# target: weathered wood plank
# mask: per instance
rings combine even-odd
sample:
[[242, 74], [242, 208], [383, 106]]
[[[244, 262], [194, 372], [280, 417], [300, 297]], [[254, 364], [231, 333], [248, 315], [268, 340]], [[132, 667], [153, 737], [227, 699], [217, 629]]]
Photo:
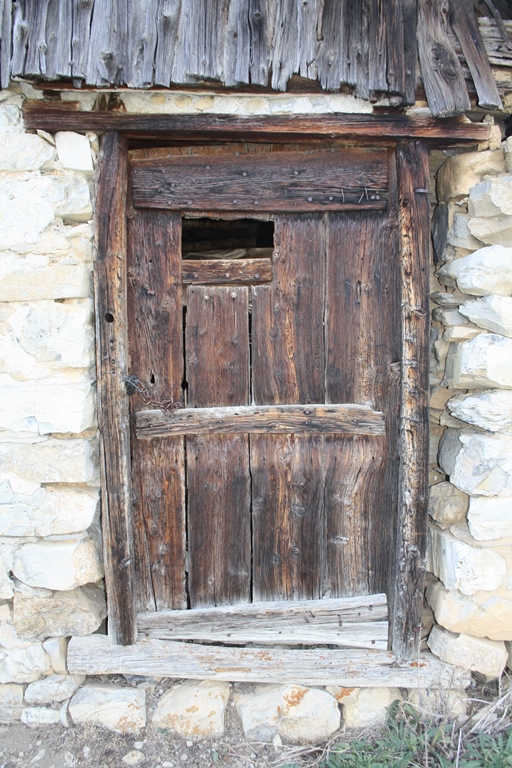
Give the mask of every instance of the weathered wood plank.
[[72, 0], [51, 0], [48, 6], [45, 35], [46, 43], [46, 51], [45, 55], [46, 63], [45, 76], [50, 79], [56, 79], [62, 77], [70, 77], [72, 72], [71, 65], [71, 47], [72, 17], [73, 13]]
[[250, 59], [250, 80], [251, 84], [266, 86], [269, 78], [270, 60], [276, 9], [276, 4], [271, 0], [249, 0], [249, 17], [251, 58]]
[[133, 204], [142, 207], [171, 208], [177, 210], [242, 210], [253, 209], [281, 211], [351, 208], [384, 208], [387, 194], [386, 150], [363, 150], [354, 148], [349, 152], [338, 150], [327, 150], [303, 152], [260, 153], [241, 155], [223, 154], [174, 156], [166, 159], [133, 159], [132, 165]]
[[[24, 68], [20, 75], [45, 75], [46, 71], [46, 23], [49, 7], [49, 2], [29, 2], [22, 5], [23, 22], [26, 27], [27, 36], [26, 39], [26, 56], [24, 60]], [[15, 26], [15, 34], [18, 26], [18, 19], [16, 19]]]
[[493, 109], [502, 109], [502, 104], [480, 33], [475, 13], [474, 5], [472, 0], [449, 0], [451, 25], [460, 43], [467, 64], [470, 70], [478, 95], [478, 102], [481, 107]]
[[462, 688], [470, 683], [470, 672], [445, 664], [429, 653], [421, 654], [417, 660], [396, 666], [396, 656], [387, 651], [310, 649], [302, 650], [272, 649], [248, 649], [213, 647], [148, 638], [139, 640], [136, 645], [121, 648], [99, 634], [86, 637], [71, 637], [68, 650], [68, 669], [71, 674], [131, 674], [180, 678], [277, 683], [293, 682], [313, 686], [336, 685], [347, 687]]
[[90, 36], [91, 19], [94, 5], [94, 0], [73, 0], [73, 15], [71, 49], [72, 62], [71, 66], [72, 74], [75, 82], [85, 79], [87, 66]]
[[429, 107], [435, 116], [446, 117], [462, 114], [471, 107], [464, 77], [456, 54], [451, 44], [447, 33], [449, 9], [448, 0], [418, 0], [418, 49], [422, 78]]
[[387, 71], [388, 91], [390, 95], [391, 103], [395, 105], [402, 103], [405, 91], [404, 41], [404, 30], [403, 7], [404, 3], [400, 0], [386, 0], [385, 6], [387, 15], [386, 22], [387, 66]]
[[[248, 436], [239, 434], [209, 434], [186, 437], [188, 502], [189, 598], [191, 607], [249, 601], [251, 577], [250, 522], [250, 482]], [[192, 287], [187, 288], [186, 373], [188, 385], [188, 404], [193, 408], [210, 407], [222, 404], [243, 405], [249, 401], [249, 322], [248, 289], [243, 287]]]
[[282, 0], [277, 5], [277, 13], [274, 30], [273, 41], [272, 68], [272, 88], [285, 92], [289, 78], [299, 69], [300, 45], [298, 33], [298, 4], [293, 0]]
[[156, 24], [157, 22], [157, 40], [154, 67], [154, 81], [155, 85], [161, 85], [166, 87], [170, 86], [174, 59], [178, 36], [178, 27], [181, 9], [181, 0], [159, 0]]
[[309, 405], [250, 406], [241, 407], [189, 408], [176, 410], [171, 414], [158, 410], [142, 410], [136, 414], [137, 434], [140, 439], [185, 434], [233, 434], [256, 433], [304, 434], [316, 432], [325, 433], [338, 433], [376, 436], [385, 434], [385, 422], [383, 413], [374, 411], [367, 406], [347, 404], [341, 405]]
[[106, 584], [108, 592], [108, 629], [110, 638], [115, 642], [125, 644], [134, 642], [136, 635], [132, 506], [131, 491], [130, 440], [128, 398], [124, 384], [128, 371], [128, 348], [126, 319], [127, 303], [126, 251], [126, 222], [125, 213], [128, 172], [125, 140], [118, 134], [110, 133], [104, 137], [99, 165], [99, 182], [97, 194], [95, 284], [98, 395], [98, 419], [100, 431], [102, 493], [102, 519]]
[[428, 306], [429, 284], [430, 210], [428, 190], [429, 184], [428, 149], [423, 142], [406, 142], [399, 144], [397, 154], [400, 227], [402, 317], [401, 321], [403, 353], [402, 359], [399, 456], [400, 456], [398, 514], [396, 542], [396, 560], [392, 638], [393, 651], [402, 659], [414, 659], [418, 652], [421, 621], [428, 492], [428, 390], [429, 310]]
[[373, 93], [386, 92], [388, 86], [386, 74], [387, 70], [386, 11], [385, 12], [386, 0], [370, 0], [368, 12], [368, 21], [367, 34], [372, 43], [369, 48], [369, 83], [370, 97]]
[[132, 1], [129, 6], [127, 50], [124, 78], [128, 87], [141, 88], [151, 87], [154, 82], [154, 63], [157, 40], [157, 16], [159, 8], [159, 0], [146, 0], [142, 3]]
[[223, 77], [224, 84], [228, 87], [249, 82], [249, 75], [251, 51], [250, 36], [249, 13], [250, 0], [229, 0], [228, 15], [225, 33], [224, 48]]
[[10, 79], [11, 41], [12, 19], [13, 14], [12, 7], [12, 0], [3, 0], [2, 11], [0, 14], [0, 88], [5, 89], [8, 87]]
[[360, 598], [350, 598], [343, 600], [323, 600], [292, 602], [269, 602], [237, 605], [220, 608], [196, 609], [192, 611], [171, 611], [138, 614], [138, 627], [141, 635], [162, 639], [183, 640], [197, 640], [239, 645], [245, 643], [288, 645], [331, 645], [386, 650], [388, 639], [387, 602], [385, 594]]
[[126, 59], [129, 54], [128, 45], [128, 0], [95, 0], [91, 23], [89, 43], [89, 53], [87, 62], [86, 77], [87, 84], [99, 86], [106, 86], [124, 83]]
[[312, 80], [316, 80], [317, 76], [317, 53], [319, 45], [321, 20], [323, 12], [324, 0], [308, 0], [308, 2], [299, 3], [298, 8], [299, 65], [298, 72], [300, 76]]
[[[29, 32], [26, 16], [26, 12], [25, 3], [17, 2], [14, 8], [14, 16], [12, 34], [12, 46], [13, 44], [12, 57], [9, 49], [10, 65], [10, 73], [14, 76], [23, 76], [25, 69]], [[2, 64], [5, 53], [5, 44], [3, 47]], [[2, 77], [4, 77], [5, 73], [2, 69], [3, 73]], [[3, 35], [1, 39], [5, 39]]]
[[172, 81], [176, 83], [184, 83], [202, 80], [223, 80], [223, 51], [225, 28], [227, 21], [227, 0], [208, 0], [208, 3], [182, 3], [178, 29], [178, 44], [175, 50]]
[[203, 260], [183, 260], [181, 264], [182, 281], [184, 285], [200, 284], [205, 285], [218, 285], [227, 284], [232, 285], [241, 284], [266, 283], [272, 281], [272, 263], [270, 259], [260, 258], [262, 259], [220, 260], [207, 259]]
[[[135, 393], [130, 401], [132, 414], [146, 406], [148, 399], [156, 403], [171, 400], [182, 401], [182, 382], [184, 374], [180, 264], [181, 260], [181, 217], [177, 214], [167, 214], [146, 210], [133, 212], [128, 221], [128, 321], [130, 345], [130, 372], [144, 396]], [[142, 611], [152, 600], [157, 609], [185, 607], [187, 601], [185, 587], [185, 504], [184, 437], [171, 437], [150, 443], [137, 440], [133, 429], [132, 466], [134, 482], [134, 526], [138, 603]]]
[[349, 65], [347, 56], [349, 28], [346, 22], [347, 16], [347, 0], [324, 0], [321, 41], [317, 55], [318, 77], [323, 88], [330, 91], [339, 91], [341, 83], [348, 83], [349, 73]]
[[402, 12], [404, 35], [403, 41], [404, 51], [404, 59], [405, 89], [403, 103], [410, 105], [414, 105], [416, 100], [418, 53], [417, 32], [418, 15], [417, 8], [417, 0], [402, 0]]
[[443, 144], [471, 142], [482, 142], [488, 139], [490, 127], [487, 123], [475, 123], [459, 120], [439, 120], [427, 117], [411, 117], [393, 114], [380, 115], [326, 115], [254, 117], [235, 117], [228, 115], [191, 115], [133, 114], [110, 111], [80, 111], [77, 104], [66, 102], [59, 106], [57, 102], [46, 103], [39, 100], [31, 100], [24, 103], [24, 120], [27, 128], [54, 131], [62, 130], [103, 132], [112, 130], [121, 131], [129, 136], [153, 137], [167, 134], [175, 140], [187, 141], [228, 139], [250, 140], [254, 142], [287, 142], [299, 139], [303, 141], [319, 138], [370, 140], [377, 143], [403, 138], [425, 138], [436, 145]]

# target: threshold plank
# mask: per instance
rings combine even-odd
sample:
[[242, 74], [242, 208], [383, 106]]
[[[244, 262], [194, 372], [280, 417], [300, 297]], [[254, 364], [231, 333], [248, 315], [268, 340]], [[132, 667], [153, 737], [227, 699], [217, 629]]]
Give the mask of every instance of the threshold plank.
[[147, 638], [139, 640], [132, 646], [119, 646], [111, 643], [105, 635], [93, 635], [84, 637], [71, 637], [68, 649], [68, 669], [71, 674], [131, 674], [189, 679], [204, 679], [236, 682], [281, 683], [292, 682], [314, 686], [336, 685], [347, 687], [400, 687], [411, 688], [466, 687], [470, 681], [470, 673], [442, 662], [431, 654], [421, 654], [418, 660], [395, 666], [396, 658], [391, 652], [362, 650], [325, 650], [321, 649], [301, 650], [221, 647], [200, 645]]
[[186, 434], [206, 435], [219, 434], [263, 433], [281, 434], [334, 433], [372, 435], [385, 435], [385, 422], [383, 413], [362, 405], [348, 404], [350, 405], [307, 405], [241, 406], [206, 408], [191, 408], [179, 409], [170, 415], [158, 409], [138, 412], [136, 416], [137, 437], [141, 439]]
[[369, 596], [338, 599], [266, 602], [199, 609], [139, 613], [138, 618], [138, 627], [140, 634], [159, 639], [186, 640], [195, 640], [233, 644], [247, 643], [285, 645], [336, 645], [348, 647], [386, 650], [388, 641], [387, 602], [385, 593]]

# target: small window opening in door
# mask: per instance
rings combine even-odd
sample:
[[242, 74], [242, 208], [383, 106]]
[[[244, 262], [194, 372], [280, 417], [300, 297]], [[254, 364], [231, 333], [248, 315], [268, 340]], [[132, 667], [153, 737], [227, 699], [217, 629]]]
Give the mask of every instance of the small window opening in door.
[[264, 221], [251, 219], [220, 220], [205, 218], [184, 219], [182, 223], [182, 258], [188, 260], [217, 259], [237, 259], [272, 258], [274, 234], [274, 223], [270, 221]]

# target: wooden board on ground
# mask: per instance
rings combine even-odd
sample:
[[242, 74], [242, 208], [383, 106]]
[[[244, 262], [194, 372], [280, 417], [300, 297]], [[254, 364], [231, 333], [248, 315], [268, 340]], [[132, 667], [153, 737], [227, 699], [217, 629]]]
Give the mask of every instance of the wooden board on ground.
[[130, 674], [190, 679], [264, 683], [295, 683], [314, 686], [337, 685], [345, 687], [464, 688], [470, 683], [470, 672], [445, 664], [429, 653], [421, 654], [416, 660], [397, 665], [395, 656], [388, 651], [311, 649], [304, 650], [241, 648], [210, 646], [146, 638], [138, 640], [134, 645], [121, 647], [110, 642], [106, 636], [93, 635], [86, 637], [72, 637], [68, 647], [68, 670], [70, 674]]

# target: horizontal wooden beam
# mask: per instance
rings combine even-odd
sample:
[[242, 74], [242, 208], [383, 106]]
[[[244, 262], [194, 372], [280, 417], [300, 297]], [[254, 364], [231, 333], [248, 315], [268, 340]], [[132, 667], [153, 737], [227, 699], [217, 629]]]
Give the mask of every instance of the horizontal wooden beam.
[[354, 650], [243, 648], [211, 646], [145, 638], [130, 646], [119, 646], [110, 642], [106, 636], [97, 634], [84, 637], [71, 637], [68, 649], [68, 669], [71, 674], [130, 674], [189, 679], [200, 679], [265, 683], [294, 683], [317, 686], [334, 685], [349, 687], [462, 688], [470, 683], [470, 673], [442, 662], [431, 654], [421, 654], [417, 660], [397, 665], [395, 656], [388, 651]]
[[233, 260], [225, 259], [183, 260], [181, 264], [182, 284], [191, 284], [208, 285], [239, 284], [239, 285], [267, 283], [272, 281], [272, 260], [267, 258], [259, 259], [241, 259]]
[[387, 142], [403, 138], [424, 138], [436, 144], [473, 143], [488, 140], [490, 128], [489, 124], [469, 122], [463, 118], [447, 119], [409, 116], [398, 114], [310, 115], [297, 115], [242, 117], [227, 115], [188, 115], [136, 114], [108, 111], [80, 111], [78, 102], [45, 102], [38, 100], [28, 100], [24, 107], [25, 127], [32, 130], [100, 132], [115, 130], [132, 137], [155, 139], [170, 138], [190, 143], [201, 140], [235, 140], [259, 142], [280, 142], [317, 139], [344, 139], [358, 141]]
[[387, 598], [385, 593], [361, 597], [285, 602], [264, 602], [189, 610], [179, 610], [145, 613], [138, 615], [138, 628], [141, 635], [160, 639], [183, 640], [198, 640], [238, 645], [246, 643], [285, 645], [338, 645], [344, 647], [376, 649], [386, 650], [388, 645]]
[[373, 411], [369, 406], [351, 405], [290, 405], [268, 406], [244, 406], [209, 408], [186, 408], [167, 413], [157, 409], [140, 411], [136, 415], [137, 438], [142, 439], [188, 434], [240, 434], [251, 433], [306, 434], [314, 432], [326, 434], [335, 433], [379, 436], [385, 434], [385, 424], [384, 413]]

